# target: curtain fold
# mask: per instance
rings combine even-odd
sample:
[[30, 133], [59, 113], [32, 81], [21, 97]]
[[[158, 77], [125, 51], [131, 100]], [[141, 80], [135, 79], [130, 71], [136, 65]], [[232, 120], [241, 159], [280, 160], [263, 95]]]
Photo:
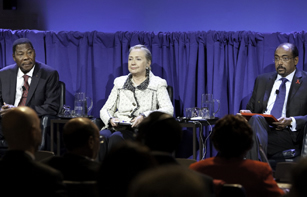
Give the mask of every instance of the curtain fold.
[[[185, 108], [192, 107], [201, 107], [201, 100], [202, 94], [207, 93], [213, 94], [214, 98], [220, 100], [221, 106], [217, 116], [222, 117], [227, 114], [234, 114], [245, 107], [251, 94], [255, 78], [260, 74], [275, 70], [273, 60], [275, 48], [283, 42], [292, 42], [299, 48], [299, 62], [296, 68], [307, 71], [307, 35], [304, 31], [289, 33], [260, 33], [247, 31], [227, 32], [223, 31], [173, 32], [123, 32], [107, 33], [94, 31], [90, 32], [61, 32], [26, 30], [14, 31], [6, 29], [0, 29], [0, 69], [14, 62], [12, 58], [12, 45], [15, 39], [22, 37], [27, 37], [32, 41], [37, 54], [36, 58], [59, 71], [61, 81], [65, 82], [67, 90], [66, 95], [66, 104], [74, 107], [74, 93], [79, 92], [85, 92], [87, 96], [92, 98], [94, 105], [91, 114], [99, 118], [99, 112], [107, 99], [113, 85], [113, 81], [116, 77], [128, 74], [127, 67], [129, 48], [137, 44], [144, 44], [151, 50], [153, 58], [151, 67], [154, 74], [165, 79], [174, 88], [174, 98], [175, 116], [185, 116]], [[210, 149], [212, 155], [216, 153]], [[209, 131], [205, 131], [206, 136]]]

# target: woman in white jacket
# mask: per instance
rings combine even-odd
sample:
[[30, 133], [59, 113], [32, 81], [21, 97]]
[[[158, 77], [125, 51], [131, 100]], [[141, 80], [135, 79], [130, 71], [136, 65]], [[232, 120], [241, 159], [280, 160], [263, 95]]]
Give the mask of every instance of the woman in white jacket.
[[[151, 52], [143, 45], [137, 45], [130, 48], [128, 62], [128, 69], [130, 74], [116, 78], [114, 81], [114, 86], [104, 106], [100, 111], [100, 117], [106, 126], [100, 132], [105, 138], [104, 147], [100, 147], [103, 149], [107, 148], [110, 149], [117, 143], [125, 139], [134, 139], [134, 131], [147, 115], [154, 111], [159, 111], [173, 115], [173, 106], [167, 91], [167, 82], [163, 79], [154, 75], [151, 71], [151, 67], [150, 67], [152, 59]], [[131, 123], [131, 126], [120, 126], [119, 122]], [[101, 154], [106, 154], [108, 150], [101, 150]]]

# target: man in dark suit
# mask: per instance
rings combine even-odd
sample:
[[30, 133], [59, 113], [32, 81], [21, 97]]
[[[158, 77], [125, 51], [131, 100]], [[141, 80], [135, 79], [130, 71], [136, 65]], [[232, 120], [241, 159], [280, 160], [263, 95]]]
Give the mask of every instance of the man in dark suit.
[[1, 189], [1, 196], [61, 196], [66, 195], [64, 186], [62, 182], [62, 176], [60, 172], [48, 166], [35, 161], [34, 155], [38, 148], [41, 142], [41, 134], [40, 121], [35, 111], [27, 106], [19, 106], [8, 111], [2, 116], [3, 133], [8, 144], [8, 150], [0, 161], [0, 171], [1, 177], [0, 181]]
[[68, 121], [65, 125], [63, 131], [63, 137], [65, 146], [69, 153], [65, 153], [62, 157], [58, 156], [52, 157], [42, 161], [43, 163], [48, 165], [60, 171], [64, 175], [64, 180], [77, 181], [96, 181], [98, 177], [98, 171], [101, 164], [93, 160], [96, 159], [99, 149], [100, 142], [99, 139], [99, 129], [90, 119], [86, 118], [75, 118]]
[[[268, 158], [273, 158], [279, 155], [281, 155], [282, 151], [293, 149], [298, 153], [302, 142], [302, 135], [304, 127], [307, 121], [307, 73], [296, 68], [296, 66], [299, 60], [297, 47], [293, 44], [289, 43], [283, 43], [276, 48], [274, 56], [276, 72], [263, 74], [257, 77], [256, 79], [252, 96], [247, 106], [247, 110], [240, 110], [246, 112], [272, 114], [278, 119], [278, 122], [274, 122], [271, 127], [262, 116], [256, 115], [250, 118], [249, 122], [254, 131], [254, 145], [250, 152], [249, 151], [246, 158], [257, 160], [265, 160], [265, 158], [260, 156], [259, 146], [261, 146], [265, 154], [267, 154]], [[280, 111], [276, 113], [276, 106], [279, 101]], [[284, 99], [280, 103], [280, 98]], [[282, 92], [282, 86], [284, 90]]]
[[[36, 55], [32, 44], [28, 38], [19, 38], [13, 44], [13, 58], [16, 63], [0, 70], [0, 103], [1, 109], [0, 113], [1, 115], [11, 108], [21, 105], [28, 106], [35, 110], [39, 117], [46, 115], [56, 115], [59, 109], [60, 95], [59, 80], [59, 76], [57, 71], [46, 65], [35, 60]], [[2, 134], [0, 129], [0, 145], [4, 143]]]

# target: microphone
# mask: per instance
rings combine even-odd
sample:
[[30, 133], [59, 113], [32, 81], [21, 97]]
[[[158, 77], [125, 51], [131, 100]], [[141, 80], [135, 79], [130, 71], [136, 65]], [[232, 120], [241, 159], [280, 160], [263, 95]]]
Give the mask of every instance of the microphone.
[[276, 94], [278, 95], [279, 94], [279, 90], [277, 88], [276, 90]]
[[25, 91], [27, 89], [23, 86], [22, 85], [22, 90]]

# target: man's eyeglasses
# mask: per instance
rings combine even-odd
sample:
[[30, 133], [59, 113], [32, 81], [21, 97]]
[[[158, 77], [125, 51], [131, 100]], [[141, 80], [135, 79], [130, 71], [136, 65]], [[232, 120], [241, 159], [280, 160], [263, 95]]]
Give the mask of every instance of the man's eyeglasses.
[[277, 56], [275, 57], [274, 58], [273, 62], [279, 62], [279, 60], [282, 60], [283, 62], [287, 62], [291, 59], [293, 59], [293, 57], [289, 58], [291, 57], [284, 56], [286, 57], [281, 57], [281, 58]]

